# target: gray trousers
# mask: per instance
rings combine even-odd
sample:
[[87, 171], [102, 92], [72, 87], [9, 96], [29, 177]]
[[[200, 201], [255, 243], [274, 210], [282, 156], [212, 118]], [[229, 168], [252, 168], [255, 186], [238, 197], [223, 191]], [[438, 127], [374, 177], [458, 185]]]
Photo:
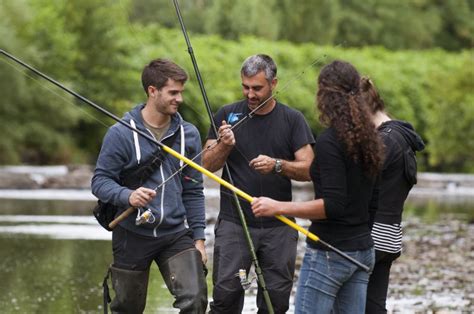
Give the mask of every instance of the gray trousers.
[[[244, 292], [237, 274], [240, 269], [246, 269], [248, 274], [251, 264], [251, 255], [241, 225], [220, 219], [216, 223], [213, 268], [213, 301], [210, 306], [212, 313], [222, 313], [229, 314], [242, 312], [244, 301]], [[285, 313], [289, 308], [289, 299], [293, 283], [298, 235], [297, 231], [287, 226], [279, 226], [271, 228], [249, 228], [258, 259], [275, 313]], [[257, 305], [259, 309], [258, 313], [267, 313], [267, 309], [260, 286], [257, 295]]]

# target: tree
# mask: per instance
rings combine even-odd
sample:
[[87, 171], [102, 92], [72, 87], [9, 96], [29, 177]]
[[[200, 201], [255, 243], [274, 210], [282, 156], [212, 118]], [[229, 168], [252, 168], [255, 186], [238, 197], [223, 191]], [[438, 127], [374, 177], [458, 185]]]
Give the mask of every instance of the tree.
[[[12, 63], [10, 68], [2, 64], [2, 79], [0, 83], [2, 94], [0, 126], [2, 133], [0, 163], [17, 163], [21, 162], [38, 163], [63, 162], [70, 159], [75, 147], [69, 130], [78, 120], [78, 114], [70, 107], [63, 104], [71, 101], [70, 97], [63, 95], [35, 75]], [[33, 65], [45, 71], [49, 70], [52, 74], [59, 74], [57, 66], [63, 60], [70, 60], [74, 58], [67, 51], [73, 51], [74, 38], [62, 33], [61, 25], [65, 24], [64, 20], [50, 9], [52, 5], [41, 7], [34, 7], [28, 1], [6, 2], [0, 3], [0, 33], [4, 34], [0, 40], [0, 45]], [[41, 48], [45, 46], [56, 46], [61, 50], [56, 59]], [[47, 32], [41, 27], [47, 27]]]
[[293, 42], [310, 42], [320, 44], [329, 44], [333, 43], [337, 32], [337, 26], [339, 21], [340, 9], [339, 1], [326, 0], [306, 1], [278, 0], [278, 9], [280, 18], [273, 23], [280, 26], [279, 38]]

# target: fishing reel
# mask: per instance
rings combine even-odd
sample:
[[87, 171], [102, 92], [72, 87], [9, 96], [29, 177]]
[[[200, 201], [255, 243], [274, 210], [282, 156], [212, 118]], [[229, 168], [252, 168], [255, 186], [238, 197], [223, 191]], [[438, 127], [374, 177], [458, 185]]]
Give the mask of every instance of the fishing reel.
[[150, 208], [147, 209], [143, 208], [137, 208], [137, 216], [135, 222], [136, 226], [141, 225], [147, 223], [153, 224], [154, 223], [156, 219]]
[[248, 290], [250, 287], [252, 283], [256, 278], [257, 277], [249, 278], [247, 275], [247, 273], [245, 269], [239, 269], [239, 271], [235, 276], [239, 278], [240, 282], [241, 285], [244, 290]]

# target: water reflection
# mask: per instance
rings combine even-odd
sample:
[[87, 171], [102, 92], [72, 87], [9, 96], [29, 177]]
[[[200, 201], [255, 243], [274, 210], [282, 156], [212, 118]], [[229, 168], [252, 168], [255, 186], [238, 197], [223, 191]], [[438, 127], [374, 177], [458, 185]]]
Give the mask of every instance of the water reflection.
[[[2, 313], [97, 313], [102, 311], [102, 282], [107, 266], [112, 260], [110, 239], [112, 234], [100, 228], [91, 215], [91, 209], [96, 202], [87, 199], [63, 200], [38, 199], [33, 200], [23, 199], [2, 199], [0, 203], [0, 277], [2, 281], [0, 288], [0, 307]], [[468, 266], [469, 262], [464, 260], [464, 255], [456, 251], [456, 245], [451, 245], [453, 238], [459, 237], [459, 243], [470, 240], [469, 233], [471, 229], [465, 229], [465, 223], [459, 227], [452, 225], [449, 230], [438, 235], [431, 232], [429, 237], [424, 233], [430, 231], [430, 226], [438, 227], [439, 222], [444, 220], [440, 214], [452, 213], [450, 217], [462, 221], [474, 221], [474, 212], [472, 203], [443, 203], [427, 201], [417, 201], [411, 198], [406, 210], [406, 217], [416, 217], [416, 223], [408, 222], [407, 229], [407, 240], [411, 242], [395, 270], [400, 279], [395, 278], [392, 292], [401, 294], [389, 301], [393, 305], [402, 306], [403, 302], [423, 304], [436, 292], [413, 291], [413, 296], [405, 296], [403, 292], [418, 286], [437, 290], [437, 302], [441, 302], [441, 296], [450, 299], [451, 304], [462, 304], [454, 309], [462, 309], [462, 306], [473, 306], [473, 300], [462, 296], [457, 287], [445, 295], [438, 292], [442, 290], [443, 281], [431, 278], [427, 284], [419, 283], [414, 270], [423, 270], [423, 263], [432, 260], [442, 260], [437, 254], [442, 251], [433, 250], [431, 246], [420, 246], [428, 238], [431, 245], [433, 241], [441, 241], [437, 248], [447, 247], [452, 250], [441, 255], [452, 256], [449, 266], [463, 265]], [[163, 282], [158, 270], [153, 266], [151, 272], [146, 313], [177, 313], [171, 306], [173, 300]], [[442, 277], [450, 278], [460, 284], [462, 278], [469, 278], [472, 271], [457, 271], [456, 277], [445, 277], [441, 263], [437, 269], [430, 269], [429, 273]], [[245, 313], [255, 313], [255, 288], [247, 292]], [[208, 200], [208, 222], [212, 222], [217, 212], [215, 208], [217, 203], [215, 197]], [[212, 251], [212, 225], [208, 225], [206, 230], [209, 236], [208, 249]], [[295, 194], [295, 199], [309, 199], [312, 195], [302, 191]], [[301, 245], [298, 250], [300, 258], [304, 249], [304, 238], [300, 237]], [[212, 285], [208, 275], [208, 285], [211, 293]], [[419, 236], [411, 230], [423, 233]], [[454, 256], [461, 261], [455, 263]], [[398, 282], [406, 286], [397, 286]], [[457, 233], [450, 232], [457, 228]], [[421, 307], [422, 312], [428, 307]]]
[[[112, 262], [111, 245], [111, 234], [100, 227], [91, 215], [91, 209], [95, 202], [91, 201], [41, 200], [22, 200], [4, 199], [0, 204], [0, 277], [2, 281], [0, 288], [0, 308], [2, 313], [95, 313], [102, 312], [102, 281], [108, 266]], [[166, 288], [159, 272], [154, 265], [151, 271], [146, 313], [176, 313], [171, 307], [173, 299]]]

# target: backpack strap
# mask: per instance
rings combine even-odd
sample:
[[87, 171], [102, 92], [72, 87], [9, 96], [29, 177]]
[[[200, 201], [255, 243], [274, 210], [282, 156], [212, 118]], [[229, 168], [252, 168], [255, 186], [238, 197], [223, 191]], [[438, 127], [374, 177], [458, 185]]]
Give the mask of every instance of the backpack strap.
[[[140, 164], [141, 156], [141, 152], [138, 137], [138, 133], [135, 131], [133, 131], [133, 135], [135, 148], [137, 163], [138, 164]], [[133, 128], [136, 129], [136, 125], [133, 119], [130, 119], [130, 123]]]
[[[181, 123], [180, 127], [181, 135], [181, 149], [180, 154], [184, 156], [185, 154], [185, 134], [183, 125]], [[184, 161], [180, 159], [179, 165], [180, 163], [180, 168], [182, 168], [184, 164]]]
[[[149, 178], [160, 168], [164, 160], [166, 152], [161, 149], [161, 147], [158, 147], [155, 152], [151, 155], [149, 159], [143, 161], [135, 167], [122, 172], [120, 175], [121, 184], [131, 189], [135, 189], [142, 185]], [[173, 146], [174, 143], [179, 133], [183, 133], [180, 127], [173, 135], [167, 138], [162, 141], [163, 144], [169, 147]]]

